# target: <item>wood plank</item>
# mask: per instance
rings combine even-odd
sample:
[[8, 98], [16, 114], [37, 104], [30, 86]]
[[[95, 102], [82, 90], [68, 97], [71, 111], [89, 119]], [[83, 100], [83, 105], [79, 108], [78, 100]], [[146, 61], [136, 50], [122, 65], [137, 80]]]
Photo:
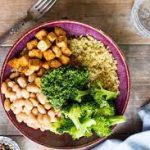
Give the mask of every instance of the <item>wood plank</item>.
[[[16, 36], [10, 37], [8, 41], [4, 44], [7, 45], [12, 45], [17, 38], [30, 27], [34, 26], [35, 24], [37, 25], [43, 22], [48, 21], [63, 19], [68, 19], [75, 20], [90, 24], [91, 25], [98, 28], [99, 29], [101, 29], [113, 38], [116, 42], [120, 43], [137, 44], [150, 44], [150, 39], [145, 39], [136, 34], [135, 30], [132, 24], [131, 25], [130, 14], [131, 10], [134, 0], [125, 0], [127, 1], [121, 0], [86, 0], [64, 0], [62, 1], [58, 1], [57, 3], [50, 12], [39, 21], [35, 23], [30, 23], [19, 32]], [[1, 26], [0, 27], [0, 34], [4, 33], [7, 29], [11, 27], [18, 19], [24, 17], [26, 14], [27, 9], [37, 0], [6, 0], [4, 1], [0, 1], [0, 5], [2, 6], [0, 12], [1, 16], [0, 21]]]

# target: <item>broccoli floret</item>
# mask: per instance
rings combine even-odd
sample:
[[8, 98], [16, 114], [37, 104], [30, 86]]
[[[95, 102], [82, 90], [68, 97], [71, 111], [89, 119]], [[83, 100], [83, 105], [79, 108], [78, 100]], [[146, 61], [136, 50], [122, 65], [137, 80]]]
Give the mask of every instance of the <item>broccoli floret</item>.
[[91, 90], [91, 94], [96, 102], [102, 107], [107, 106], [107, 101], [112, 100], [117, 98], [118, 94], [118, 92], [114, 92], [110, 91], [104, 89], [99, 82], [96, 84], [92, 85]]
[[111, 126], [121, 123], [125, 122], [126, 118], [123, 116], [111, 116], [113, 117], [109, 117], [109, 122]]
[[121, 116], [115, 116], [106, 118], [106, 117], [97, 116], [95, 117], [96, 125], [93, 126], [93, 130], [97, 133], [98, 136], [102, 137], [109, 136], [111, 134], [112, 134], [111, 126], [112, 126], [119, 123], [123, 123], [125, 121], [125, 117]]
[[81, 128], [77, 129], [76, 127], [72, 127], [70, 131], [66, 133], [69, 133], [75, 141], [75, 139], [79, 139], [79, 138], [84, 136], [88, 137], [92, 136], [92, 126], [96, 124], [95, 120], [93, 119], [87, 119], [81, 124]]
[[72, 121], [68, 118], [63, 118], [65, 119], [62, 119], [58, 128], [57, 129], [58, 132], [62, 134], [65, 133], [67, 133], [72, 129], [70, 128], [74, 127], [74, 125]]
[[[50, 102], [53, 106], [55, 108], [59, 108], [66, 103], [66, 101], [70, 99], [72, 94], [75, 91], [73, 90], [81, 89], [85, 87], [89, 81], [89, 73], [87, 69], [83, 68], [79, 68], [71, 66], [66, 66], [68, 67], [63, 67], [56, 69], [48, 71], [42, 78], [41, 81], [41, 85], [42, 91], [47, 97]], [[77, 100], [80, 100], [80, 97], [77, 96]]]
[[115, 114], [115, 110], [114, 106], [109, 104], [108, 102], [105, 106], [100, 108], [96, 110], [97, 111], [95, 112], [101, 116], [114, 116]]
[[98, 105], [93, 101], [90, 101], [82, 103], [81, 104], [82, 117], [87, 118], [91, 117], [94, 113], [95, 114], [96, 111], [99, 110]]
[[79, 102], [81, 102], [83, 97], [84, 97], [84, 96], [89, 94], [89, 91], [88, 90], [84, 91], [78, 89], [74, 89], [74, 91], [72, 91], [72, 95], [71, 98], [76, 101]]
[[80, 121], [81, 114], [82, 114], [80, 106], [77, 104], [73, 104], [73, 105], [67, 108], [63, 109], [63, 112], [62, 112], [65, 116], [66, 118], [70, 118], [78, 130], [81, 126]]

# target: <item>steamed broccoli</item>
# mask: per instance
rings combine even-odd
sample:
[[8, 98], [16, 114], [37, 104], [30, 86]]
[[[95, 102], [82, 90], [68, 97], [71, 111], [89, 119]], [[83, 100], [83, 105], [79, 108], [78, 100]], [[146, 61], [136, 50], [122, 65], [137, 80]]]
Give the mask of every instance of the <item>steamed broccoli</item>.
[[96, 84], [92, 85], [91, 90], [91, 94], [96, 102], [102, 107], [107, 106], [107, 101], [110, 100], [116, 99], [118, 95], [118, 92], [114, 92], [110, 91], [104, 89], [98, 81]]
[[[71, 66], [66, 66], [68, 67], [63, 67], [49, 71], [42, 77], [41, 81], [41, 85], [42, 91], [47, 97], [50, 102], [53, 106], [55, 108], [59, 108], [67, 102], [67, 100], [69, 100], [74, 92], [75, 91], [79, 89], [81, 89], [85, 87], [89, 81], [89, 73], [87, 69], [83, 68], [79, 68]], [[75, 96], [77, 101], [80, 101], [80, 98], [85, 94], [79, 93], [83, 95], [77, 95]]]
[[85, 120], [83, 123], [82, 121], [81, 128], [77, 129], [76, 127], [72, 127], [70, 131], [66, 133], [69, 133], [75, 141], [75, 139], [80, 139], [78, 138], [85, 136], [87, 137], [92, 136], [93, 132], [92, 134], [92, 126], [96, 124], [96, 121], [93, 119], [89, 119]]
[[97, 114], [99, 114], [101, 116], [114, 116], [115, 114], [115, 109], [113, 105], [108, 103], [108, 101], [104, 107], [100, 107], [99, 109], [95, 110]]
[[123, 123], [125, 121], [125, 117], [121, 116], [117, 116], [109, 117], [108, 118], [100, 116], [97, 116], [95, 117], [96, 125], [93, 126], [93, 130], [97, 133], [97, 135], [101, 137], [108, 136], [112, 133], [111, 126], [112, 126], [119, 123]]
[[64, 109], [62, 113], [66, 116], [64, 117], [71, 119], [74, 124], [78, 130], [81, 126], [80, 121], [81, 120], [79, 120], [81, 116], [82, 113], [79, 105], [78, 104], [74, 104], [70, 107], [68, 107]]
[[79, 102], [81, 102], [83, 97], [89, 94], [89, 91], [88, 90], [82, 91], [84, 90], [74, 89], [74, 91], [72, 91], [72, 95], [71, 98], [76, 101]]

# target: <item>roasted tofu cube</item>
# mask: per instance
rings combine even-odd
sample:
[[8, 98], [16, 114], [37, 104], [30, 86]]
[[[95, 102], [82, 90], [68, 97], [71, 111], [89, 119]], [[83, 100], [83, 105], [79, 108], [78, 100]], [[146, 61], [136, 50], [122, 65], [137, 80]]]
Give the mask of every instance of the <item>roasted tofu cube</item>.
[[56, 60], [52, 60], [50, 63], [50, 67], [53, 68], [58, 68], [63, 65], [59, 62], [61, 61]]
[[24, 67], [27, 66], [28, 66], [29, 62], [29, 57], [26, 55], [22, 56], [18, 59], [18, 60], [20, 64], [20, 66]]
[[39, 50], [44, 51], [48, 50], [51, 46], [52, 45], [50, 41], [46, 38], [46, 39], [39, 41], [39, 42], [37, 46]]
[[38, 41], [39, 40], [35, 39], [30, 41], [27, 43], [27, 48], [28, 50], [32, 50], [32, 49], [37, 47]]
[[37, 58], [42, 59], [43, 54], [42, 54], [41, 50], [36, 49], [32, 49], [34, 50], [29, 51], [28, 55], [30, 56], [28, 57], [33, 57]]
[[19, 58], [15, 58], [9, 61], [8, 64], [10, 66], [13, 68], [18, 69], [19, 67], [23, 67], [28, 66], [29, 62], [29, 60], [28, 56], [22, 56]]
[[67, 37], [65, 36], [59, 36], [56, 40], [56, 44], [59, 48], [64, 49], [68, 48], [67, 47]]
[[35, 34], [35, 37], [40, 40], [43, 40], [48, 34], [49, 33], [45, 30], [43, 29], [41, 30]]
[[68, 48], [65, 48], [61, 50], [64, 55], [66, 56], [70, 56], [72, 54], [71, 50], [67, 47]]
[[45, 73], [45, 69], [43, 68], [42, 68], [37, 72], [37, 76], [40, 77]]
[[13, 68], [18, 69], [20, 66], [20, 64], [17, 58], [13, 58], [15, 59], [11, 59], [8, 63], [9, 66]]
[[66, 33], [63, 29], [59, 27], [55, 27], [54, 31], [57, 36], [61, 36], [66, 35]]
[[53, 54], [52, 50], [46, 50], [48, 51], [44, 51], [43, 53], [45, 60], [49, 61], [52, 60], [56, 57], [54, 53]]
[[42, 65], [42, 67], [46, 69], [46, 70], [50, 69], [50, 62], [44, 62]]
[[53, 46], [52, 49], [53, 52], [55, 53], [56, 57], [60, 57], [62, 54], [62, 53], [59, 47], [55, 46]]
[[40, 69], [38, 68], [40, 68], [42, 63], [41, 63], [40, 59], [30, 59], [29, 62], [29, 69], [36, 71]]
[[65, 65], [69, 64], [70, 60], [70, 58], [66, 56], [62, 55], [59, 59], [60, 59], [61, 63]]
[[52, 42], [54, 42], [55, 41], [57, 37], [55, 33], [54, 32], [50, 32], [47, 36], [48, 39]]

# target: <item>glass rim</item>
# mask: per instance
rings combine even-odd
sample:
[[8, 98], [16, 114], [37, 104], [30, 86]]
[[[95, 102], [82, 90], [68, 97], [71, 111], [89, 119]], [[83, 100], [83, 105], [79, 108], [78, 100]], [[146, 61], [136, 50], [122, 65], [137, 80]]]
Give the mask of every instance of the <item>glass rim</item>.
[[138, 13], [139, 8], [144, 0], [136, 0], [133, 6], [131, 13], [131, 20], [133, 23], [133, 24], [140, 34], [145, 37], [150, 37], [150, 31], [145, 28], [141, 23], [139, 18]]

